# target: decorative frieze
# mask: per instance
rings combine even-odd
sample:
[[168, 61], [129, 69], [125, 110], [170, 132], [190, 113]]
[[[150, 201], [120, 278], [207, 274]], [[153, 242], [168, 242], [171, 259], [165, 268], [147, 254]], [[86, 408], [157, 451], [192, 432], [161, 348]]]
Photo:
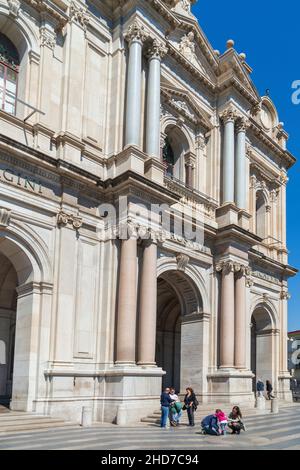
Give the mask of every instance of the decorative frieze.
[[82, 218], [79, 217], [72, 214], [68, 214], [62, 211], [60, 211], [57, 215], [57, 223], [59, 227], [63, 226], [72, 225], [75, 230], [77, 230], [81, 228], [83, 223]]
[[11, 210], [10, 210], [6, 208], [0, 207], [0, 227], [6, 227], [9, 225], [11, 216]]

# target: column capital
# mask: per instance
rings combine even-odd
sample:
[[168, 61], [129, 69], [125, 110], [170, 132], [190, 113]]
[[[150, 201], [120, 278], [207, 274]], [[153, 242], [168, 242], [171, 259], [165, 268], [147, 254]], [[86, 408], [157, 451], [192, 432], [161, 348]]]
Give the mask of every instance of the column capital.
[[145, 42], [148, 37], [148, 34], [143, 26], [135, 20], [128, 28], [124, 36], [127, 41], [128, 41], [130, 45], [132, 42], [138, 42], [142, 44]]
[[240, 118], [238, 118], [236, 122], [236, 129], [238, 133], [242, 132], [244, 133], [246, 132], [248, 127], [249, 127], [249, 122], [246, 118], [242, 117]]
[[233, 261], [223, 261], [221, 262], [216, 264], [216, 270], [217, 272], [221, 272], [224, 274], [234, 273], [236, 269], [235, 264]]
[[147, 52], [147, 57], [149, 60], [153, 59], [157, 59], [161, 60], [167, 54], [168, 50], [168, 49], [165, 45], [165, 44], [156, 39], [154, 39], [152, 43]]
[[238, 116], [238, 115], [234, 108], [230, 106], [220, 115], [220, 117], [224, 124], [231, 122], [233, 122], [233, 123], [237, 120]]

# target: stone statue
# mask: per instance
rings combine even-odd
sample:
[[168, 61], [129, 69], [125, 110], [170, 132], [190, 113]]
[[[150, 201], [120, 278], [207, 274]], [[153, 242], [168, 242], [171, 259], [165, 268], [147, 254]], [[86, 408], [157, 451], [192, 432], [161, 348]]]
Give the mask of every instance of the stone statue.
[[185, 58], [194, 63], [196, 62], [195, 43], [194, 41], [195, 37], [194, 38], [194, 33], [192, 31], [183, 37], [179, 45], [179, 49], [182, 54], [183, 54]]

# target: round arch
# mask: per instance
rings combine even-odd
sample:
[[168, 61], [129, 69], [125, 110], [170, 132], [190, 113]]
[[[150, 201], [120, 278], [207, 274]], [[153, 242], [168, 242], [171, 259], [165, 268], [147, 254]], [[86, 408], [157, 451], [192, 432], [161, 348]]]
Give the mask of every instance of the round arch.
[[[203, 280], [198, 271], [192, 266], [188, 266], [183, 270], [179, 270], [176, 260], [168, 258], [159, 259], [157, 271], [158, 283], [156, 359], [157, 365], [167, 373], [163, 378], [163, 386], [174, 386], [177, 391], [184, 391], [185, 387], [189, 385], [194, 387], [200, 393], [206, 388], [206, 370], [208, 362], [208, 352], [204, 345], [208, 332], [209, 321], [204, 313], [208, 311], [207, 295]], [[193, 361], [189, 360], [193, 353]]]
[[12, 19], [9, 13], [9, 9], [3, 5], [0, 5], [0, 28], [1, 32], [9, 38], [11, 42], [13, 42], [19, 53], [21, 59], [25, 54], [29, 52], [33, 52], [38, 55], [40, 54], [39, 40], [36, 34], [29, 23], [27, 22], [20, 16], [16, 18]]

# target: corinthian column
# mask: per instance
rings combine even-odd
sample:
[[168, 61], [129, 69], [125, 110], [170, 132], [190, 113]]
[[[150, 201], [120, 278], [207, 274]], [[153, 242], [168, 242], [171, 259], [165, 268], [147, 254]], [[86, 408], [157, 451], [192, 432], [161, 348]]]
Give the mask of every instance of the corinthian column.
[[229, 262], [223, 264], [222, 269], [221, 304], [220, 335], [220, 368], [234, 368], [234, 342], [235, 320], [234, 297], [234, 267], [233, 263]]
[[241, 265], [237, 274], [235, 288], [235, 353], [235, 367], [238, 369], [246, 369], [246, 276], [247, 268]]
[[238, 208], [246, 210], [247, 208], [247, 195], [246, 191], [248, 190], [247, 186], [246, 163], [246, 119], [240, 119], [237, 124], [236, 131], [237, 131], [236, 148], [236, 164], [235, 168], [236, 174], [235, 181], [236, 179], [236, 204]]
[[222, 116], [224, 124], [224, 138], [223, 161], [223, 204], [230, 203], [234, 203], [235, 173], [235, 136], [234, 132], [236, 115], [232, 109], [228, 109]]
[[117, 331], [116, 363], [121, 364], [135, 364], [136, 326], [137, 292], [137, 241], [134, 237], [127, 240], [122, 240], [119, 274], [118, 308]]
[[142, 74], [142, 53], [143, 43], [147, 37], [143, 27], [136, 22], [134, 22], [129, 28], [125, 36], [129, 43], [129, 54], [128, 69], [127, 82], [126, 101], [127, 105], [126, 110], [125, 135], [125, 146], [131, 145], [140, 146], [140, 142], [141, 138], [140, 134], [141, 118], [141, 96]]
[[141, 280], [140, 301], [139, 331], [138, 340], [138, 364], [150, 366], [155, 364], [156, 334], [157, 301], [157, 245], [153, 240], [146, 243], [144, 248], [142, 270]]
[[160, 106], [161, 102], [160, 97], [161, 71], [161, 60], [168, 50], [160, 42], [155, 39], [151, 47], [148, 52], [149, 64], [148, 87], [147, 110], [146, 135], [146, 151], [149, 155], [160, 159]]

